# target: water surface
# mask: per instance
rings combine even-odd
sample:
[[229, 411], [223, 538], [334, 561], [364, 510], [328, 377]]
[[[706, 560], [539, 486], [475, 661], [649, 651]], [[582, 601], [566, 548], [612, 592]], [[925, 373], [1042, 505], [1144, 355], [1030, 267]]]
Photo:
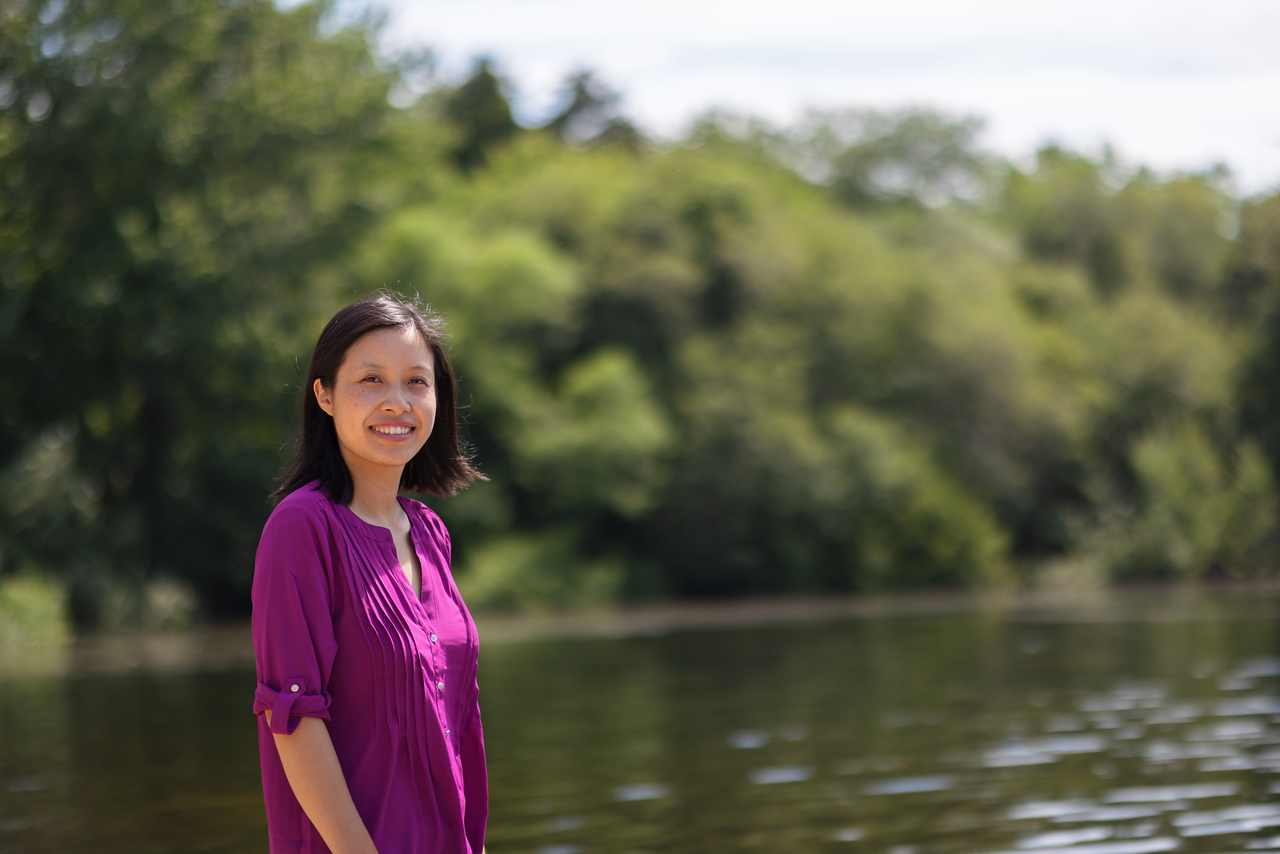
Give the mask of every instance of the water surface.
[[[488, 851], [563, 854], [596, 852], [837, 851], [912, 854], [1015, 851], [1084, 854], [1280, 850], [1280, 676], [1274, 595], [1251, 592], [1193, 596], [1158, 590], [1058, 608], [953, 603], [945, 607], [853, 608], [787, 614], [792, 622], [696, 628], [697, 620], [631, 620], [631, 630], [654, 635], [496, 640], [521, 635], [495, 623], [482, 650], [482, 702], [490, 760], [492, 810]], [[0, 677], [0, 852], [262, 852], [265, 840], [251, 703], [254, 674], [221, 642], [208, 660], [171, 651], [203, 647], [190, 638], [112, 640], [127, 651], [123, 663], [83, 649], [64, 674]]]

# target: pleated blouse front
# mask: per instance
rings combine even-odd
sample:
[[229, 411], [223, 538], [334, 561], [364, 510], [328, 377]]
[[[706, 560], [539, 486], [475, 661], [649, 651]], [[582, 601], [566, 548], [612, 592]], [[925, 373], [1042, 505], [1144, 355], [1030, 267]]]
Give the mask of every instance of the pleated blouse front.
[[357, 809], [381, 854], [480, 854], [487, 811], [487, 785], [476, 673], [478, 647], [475, 627], [451, 578], [449, 537], [439, 517], [419, 502], [400, 498], [411, 523], [411, 538], [422, 568], [422, 597], [416, 596], [400, 566], [390, 530], [365, 523], [347, 507], [330, 501], [315, 483], [281, 500], [264, 528], [255, 563], [252, 628], [258, 676], [255, 704], [270, 847], [272, 854], [323, 854], [330, 851], [300, 808], [280, 764], [273, 733], [292, 733], [304, 715], [326, 719], [330, 736]]

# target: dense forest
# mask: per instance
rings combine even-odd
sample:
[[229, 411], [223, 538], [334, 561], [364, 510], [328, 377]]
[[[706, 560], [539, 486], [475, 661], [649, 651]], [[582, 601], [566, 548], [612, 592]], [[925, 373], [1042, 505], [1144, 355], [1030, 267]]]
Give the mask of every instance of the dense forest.
[[311, 2], [284, 11], [263, 0], [0, 0], [0, 579], [55, 578], [80, 626], [143, 624], [192, 609], [216, 618], [246, 613], [254, 547], [295, 426], [300, 382], [318, 329], [339, 305], [381, 288], [419, 297], [446, 316], [472, 447], [488, 480], [451, 499], [430, 499], [452, 529], [458, 581], [477, 608], [561, 608], [650, 599], [1270, 575], [1276, 567], [1280, 408], [1280, 196], [1238, 198], [1224, 169], [1175, 176], [1049, 145], [1023, 163], [981, 149], [979, 120], [918, 109], [813, 113], [790, 127], [711, 112], [677, 141], [652, 141], [619, 111], [619, 97], [588, 71], [566, 79], [561, 107], [535, 128], [516, 123], [499, 63], [480, 60], [465, 81], [438, 80], [429, 54], [388, 57], [377, 51], [375, 22], [338, 23], [329, 7]]

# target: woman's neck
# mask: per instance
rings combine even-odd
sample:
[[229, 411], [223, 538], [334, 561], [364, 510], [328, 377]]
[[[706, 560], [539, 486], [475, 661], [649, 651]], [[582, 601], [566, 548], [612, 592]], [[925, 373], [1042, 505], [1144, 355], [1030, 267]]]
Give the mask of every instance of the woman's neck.
[[353, 483], [353, 497], [349, 506], [356, 515], [371, 524], [394, 529], [403, 517], [403, 512], [397, 500], [401, 471], [387, 472], [378, 471], [374, 472], [363, 471], [360, 467], [347, 464]]

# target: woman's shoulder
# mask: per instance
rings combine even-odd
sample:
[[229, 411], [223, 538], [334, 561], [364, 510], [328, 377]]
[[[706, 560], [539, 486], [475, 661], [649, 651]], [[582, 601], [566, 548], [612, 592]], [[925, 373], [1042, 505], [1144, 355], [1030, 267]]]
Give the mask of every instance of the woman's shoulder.
[[443, 525], [438, 515], [422, 501], [408, 496], [401, 496], [403, 505], [410, 514], [425, 520], [430, 520], [435, 524]]
[[289, 567], [294, 575], [302, 573], [303, 568], [317, 564], [326, 565], [335, 557], [335, 516], [332, 503], [318, 484], [312, 483], [298, 489], [283, 498], [270, 514], [263, 528], [257, 551], [255, 579], [273, 567]]
[[405, 496], [403, 500], [403, 505], [412, 520], [421, 522], [426, 529], [436, 536], [448, 540], [448, 534], [446, 526], [437, 514], [422, 501]]
[[333, 515], [333, 505], [319, 481], [314, 481], [288, 494], [278, 503], [269, 516], [266, 525], [266, 530], [277, 529], [290, 529], [299, 526], [313, 527], [318, 524], [327, 526]]

